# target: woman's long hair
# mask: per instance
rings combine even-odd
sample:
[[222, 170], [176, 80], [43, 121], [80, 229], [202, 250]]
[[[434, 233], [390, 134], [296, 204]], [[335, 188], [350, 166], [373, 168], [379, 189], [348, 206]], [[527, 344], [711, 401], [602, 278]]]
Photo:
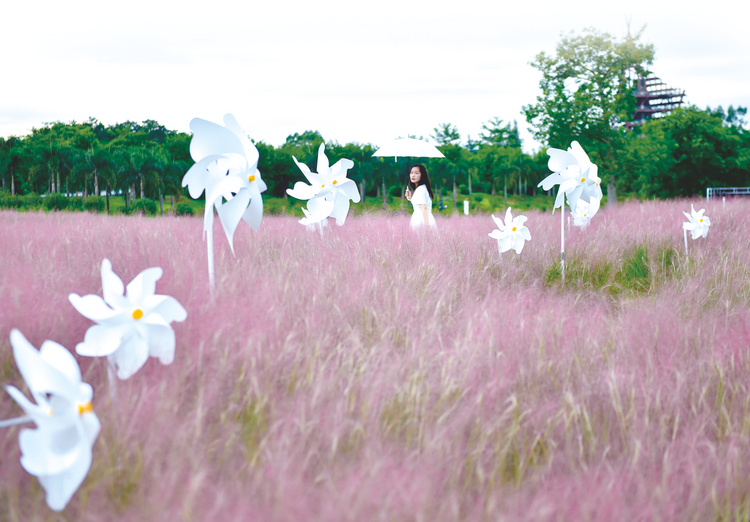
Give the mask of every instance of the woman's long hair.
[[430, 181], [425, 166], [421, 164], [415, 164], [409, 170], [409, 174], [413, 168], [416, 167], [420, 170], [421, 176], [419, 181], [416, 185], [412, 182], [409, 175], [408, 187], [413, 194], [417, 187], [421, 185], [425, 185], [428, 192], [431, 200], [435, 198], [432, 190]]

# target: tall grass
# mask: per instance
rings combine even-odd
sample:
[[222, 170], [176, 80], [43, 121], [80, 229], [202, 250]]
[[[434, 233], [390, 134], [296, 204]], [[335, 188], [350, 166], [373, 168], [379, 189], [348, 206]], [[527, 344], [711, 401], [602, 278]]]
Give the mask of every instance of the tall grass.
[[[750, 205], [742, 201], [704, 204], [713, 223], [708, 238], [690, 242], [689, 262], [685, 258], [681, 226], [688, 201], [626, 204], [602, 211], [586, 230], [571, 229], [566, 236], [566, 285], [559, 278], [559, 214], [527, 212], [532, 238], [519, 257], [510, 252], [499, 257], [489, 216], [443, 218], [436, 233], [412, 234], [406, 216], [360, 215], [321, 235], [309, 232], [290, 217], [266, 216], [259, 234], [242, 225], [235, 236], [235, 258], [216, 223], [216, 295], [210, 303], [200, 217], [154, 219], [80, 214], [0, 212], [0, 382], [21, 385], [7, 337], [11, 327], [19, 328], [37, 347], [48, 337], [73, 350], [90, 324], [67, 302], [68, 293], [101, 293], [100, 264], [105, 256], [126, 283], [147, 266], [165, 269], [156, 292], [175, 296], [189, 312], [186, 322], [173, 325], [177, 335], [176, 362], [164, 367], [152, 358], [131, 380], [119, 382], [116, 401], [109, 398], [105, 361], [78, 357], [87, 382], [95, 386], [94, 408], [103, 423], [90, 474], [63, 514], [68, 520], [280, 520], [747, 520], [750, 516], [750, 234]], [[19, 466], [18, 428], [0, 432], [0, 520], [59, 520], [44, 505], [42, 488]], [[7, 395], [0, 400], [0, 419], [21, 414]]]

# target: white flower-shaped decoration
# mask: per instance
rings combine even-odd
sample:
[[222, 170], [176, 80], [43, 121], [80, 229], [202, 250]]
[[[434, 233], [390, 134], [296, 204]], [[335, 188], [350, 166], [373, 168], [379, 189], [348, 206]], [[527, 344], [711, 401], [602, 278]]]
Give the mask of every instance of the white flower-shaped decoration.
[[104, 299], [92, 294], [82, 297], [72, 292], [69, 296], [70, 302], [80, 313], [97, 324], [88, 329], [82, 342], [75, 347], [78, 354], [86, 356], [107, 356], [110, 364], [117, 367], [117, 376], [121, 379], [127, 379], [141, 368], [149, 356], [158, 357], [162, 364], [170, 364], [174, 359], [175, 335], [170, 323], [174, 321], [182, 322], [187, 318], [187, 312], [175, 298], [164, 295], [155, 295], [155, 284], [162, 274], [162, 268], [156, 267], [144, 270], [127, 285], [127, 294], [122, 281], [113, 271], [109, 259], [103, 259], [101, 271]]
[[233, 252], [233, 236], [240, 219], [244, 219], [254, 230], [258, 230], [262, 221], [263, 203], [261, 195], [267, 188], [257, 167], [259, 156], [258, 150], [239, 125], [233, 115], [225, 114], [223, 126], [198, 118], [192, 119], [190, 126], [193, 136], [190, 145], [191, 158], [196, 162], [183, 177], [182, 186], [187, 186], [191, 197], [197, 199], [205, 191], [204, 231], [209, 231], [213, 225], [213, 207], [216, 208], [229, 243]]
[[528, 228], [523, 225], [527, 219], [524, 215], [513, 218], [511, 214], [511, 207], [506, 210], [505, 221], [492, 215], [492, 217], [498, 228], [487, 235], [498, 241], [498, 247], [501, 254], [512, 248], [519, 255], [523, 249], [525, 241], [531, 240], [531, 236]]
[[691, 232], [692, 238], [694, 240], [701, 236], [705, 238], [706, 237], [711, 223], [709, 218], [703, 215], [705, 210], [706, 209], [701, 209], [697, 213], [691, 203], [691, 214], [683, 213], [688, 219], [690, 221], [683, 223], [683, 228]]
[[36, 476], [46, 493], [46, 502], [52, 510], [61, 511], [81, 484], [90, 468], [92, 460], [92, 448], [100, 429], [100, 423], [92, 408], [93, 387], [82, 381], [80, 369], [75, 359], [69, 351], [57, 343], [48, 340], [43, 343], [40, 352], [36, 350], [18, 329], [12, 329], [10, 338], [16, 363], [35, 401], [31, 402], [21, 391], [11, 385], [4, 388], [38, 427], [34, 429], [22, 429], [19, 436], [22, 467], [32, 475]]
[[588, 156], [577, 141], [573, 141], [568, 151], [552, 148], [547, 151], [550, 157], [548, 167], [553, 173], [538, 184], [545, 190], [549, 190], [555, 185], [560, 185], [555, 202], [554, 208], [561, 207], [566, 196], [571, 209], [575, 211], [579, 198], [590, 204], [592, 198], [602, 199], [601, 181], [598, 175], [598, 167], [590, 161]]
[[307, 179], [311, 185], [300, 182], [296, 182], [293, 189], [287, 189], [287, 193], [295, 199], [308, 200], [309, 217], [306, 212], [305, 222], [299, 221], [303, 224], [317, 223], [330, 216], [336, 218], [336, 223], [340, 226], [344, 224], [350, 205], [350, 200], [356, 203], [360, 201], [360, 195], [355, 182], [347, 177], [347, 170], [353, 167], [354, 163], [348, 159], [341, 159], [331, 167], [325, 152], [325, 144], [321, 144], [319, 148], [317, 167], [318, 173], [311, 172], [308, 166], [300, 162], [293, 156], [294, 161]]
[[580, 199], [579, 200], [574, 211], [573, 210], [574, 226], [585, 228], [590, 222], [590, 221], [598, 211], [600, 207], [600, 199], [592, 197], [590, 204]]

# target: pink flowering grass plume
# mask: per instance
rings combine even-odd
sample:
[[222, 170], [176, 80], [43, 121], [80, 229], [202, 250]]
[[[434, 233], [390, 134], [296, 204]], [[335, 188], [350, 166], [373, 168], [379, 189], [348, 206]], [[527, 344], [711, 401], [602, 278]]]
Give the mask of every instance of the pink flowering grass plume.
[[591, 204], [592, 198], [601, 199], [602, 195], [597, 165], [593, 164], [586, 153], [577, 141], [573, 141], [567, 151], [551, 148], [547, 151], [550, 157], [548, 167], [553, 173], [540, 182], [539, 186], [548, 191], [555, 185], [560, 185], [553, 209], [562, 207], [564, 200], [566, 196], [571, 209], [575, 211], [579, 199]]
[[38, 427], [34, 429], [22, 429], [19, 435], [22, 467], [29, 473], [37, 477], [46, 494], [46, 502], [53, 511], [61, 511], [82, 483], [92, 464], [92, 448], [100, 430], [100, 423], [92, 408], [93, 389], [89, 384], [83, 382], [78, 364], [70, 352], [58, 343], [48, 340], [43, 343], [38, 352], [18, 329], [13, 329], [9, 335], [16, 364], [35, 401], [31, 402], [18, 388], [9, 385], [4, 388]]
[[190, 145], [190, 153], [195, 162], [182, 179], [182, 187], [187, 186], [192, 198], [197, 199], [205, 191], [204, 231], [210, 231], [213, 223], [213, 206], [216, 209], [231, 249], [234, 253], [233, 240], [234, 233], [241, 219], [245, 220], [255, 231], [259, 230], [263, 214], [263, 203], [261, 195], [267, 188], [257, 167], [259, 156], [258, 150], [242, 129], [232, 114], [225, 114], [223, 126], [198, 118], [193, 119], [190, 124], [193, 135]]
[[711, 222], [708, 216], [704, 216], [705, 209], [702, 209], [696, 212], [692, 203], [691, 204], [691, 213], [682, 212], [688, 218], [688, 222], [683, 223], [683, 228], [691, 233], [693, 241], [701, 237], [706, 239]]
[[360, 195], [355, 182], [347, 177], [347, 170], [353, 167], [354, 163], [348, 159], [341, 159], [331, 167], [325, 152], [325, 144], [321, 144], [319, 148], [317, 166], [318, 173], [312, 173], [308, 166], [300, 162], [293, 156], [295, 162], [310, 184], [302, 182], [296, 182], [293, 189], [287, 189], [287, 193], [292, 197], [303, 200], [309, 200], [307, 205], [310, 215], [307, 215], [299, 222], [306, 225], [319, 222], [329, 217], [334, 217], [339, 227], [344, 224], [350, 205], [350, 200], [356, 203], [360, 202]]
[[133, 279], [125, 288], [122, 281], [112, 270], [111, 262], [104, 258], [101, 271], [104, 299], [96, 295], [87, 295], [83, 297], [73, 293], [69, 295], [70, 302], [82, 315], [97, 323], [86, 331], [84, 341], [76, 346], [76, 351], [81, 355], [94, 357], [107, 356], [112, 367], [117, 367], [117, 376], [121, 379], [128, 379], [144, 365], [149, 356], [158, 357], [161, 363], [166, 365], [173, 363], [175, 348], [175, 335], [170, 323], [174, 321], [182, 322], [187, 318], [187, 312], [175, 298], [164, 295], [155, 295], [155, 283], [162, 275], [162, 269], [158, 267], [146, 269]]
[[498, 247], [500, 254], [509, 250], [512, 248], [519, 255], [523, 249], [525, 241], [529, 241], [531, 237], [530, 233], [527, 227], [523, 226], [527, 218], [523, 216], [512, 217], [510, 206], [506, 212], [505, 219], [505, 223], [500, 219], [492, 215], [492, 218], [495, 222], [498, 228], [487, 235], [498, 241]]

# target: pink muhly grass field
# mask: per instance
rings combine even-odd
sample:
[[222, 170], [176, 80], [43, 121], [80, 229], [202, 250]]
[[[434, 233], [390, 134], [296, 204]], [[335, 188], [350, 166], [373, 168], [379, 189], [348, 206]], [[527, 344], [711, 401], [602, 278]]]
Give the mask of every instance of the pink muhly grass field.
[[[101, 295], [100, 265], [106, 256], [126, 284], [143, 269], [159, 265], [165, 270], [156, 292], [173, 296], [189, 311], [186, 322], [173, 324], [177, 339], [175, 363], [165, 367], [153, 358], [132, 379], [117, 382], [117, 399], [110, 399], [105, 360], [76, 356], [95, 392], [94, 409], [102, 423], [90, 473], [65, 510], [64, 519], [85, 521], [246, 520], [278, 521], [447, 520], [730, 520], [750, 517], [750, 203], [740, 200], [717, 203], [695, 202], [713, 221], [707, 239], [689, 240], [689, 261], [685, 257], [681, 224], [690, 201], [631, 203], [601, 211], [586, 230], [566, 230], [566, 286], [558, 280], [560, 214], [526, 212], [532, 237], [521, 255], [498, 254], [496, 242], [486, 235], [495, 227], [488, 214], [438, 220], [439, 232], [411, 233], [406, 215], [363, 215], [327, 229], [324, 236], [309, 232], [292, 217], [265, 217], [259, 234], [242, 224], [236, 233], [234, 258], [218, 222], [215, 227], [216, 301], [210, 304], [201, 218], [145, 218], [81, 214], [0, 212], [0, 383], [23, 387], [7, 335], [18, 327], [36, 347], [49, 338], [73, 350], [91, 324], [66, 300], [69, 293]], [[18, 427], [0, 431], [0, 520], [60, 520], [45, 506], [43, 489], [19, 466]], [[4, 392], [0, 401], [0, 420], [23, 414]]]

